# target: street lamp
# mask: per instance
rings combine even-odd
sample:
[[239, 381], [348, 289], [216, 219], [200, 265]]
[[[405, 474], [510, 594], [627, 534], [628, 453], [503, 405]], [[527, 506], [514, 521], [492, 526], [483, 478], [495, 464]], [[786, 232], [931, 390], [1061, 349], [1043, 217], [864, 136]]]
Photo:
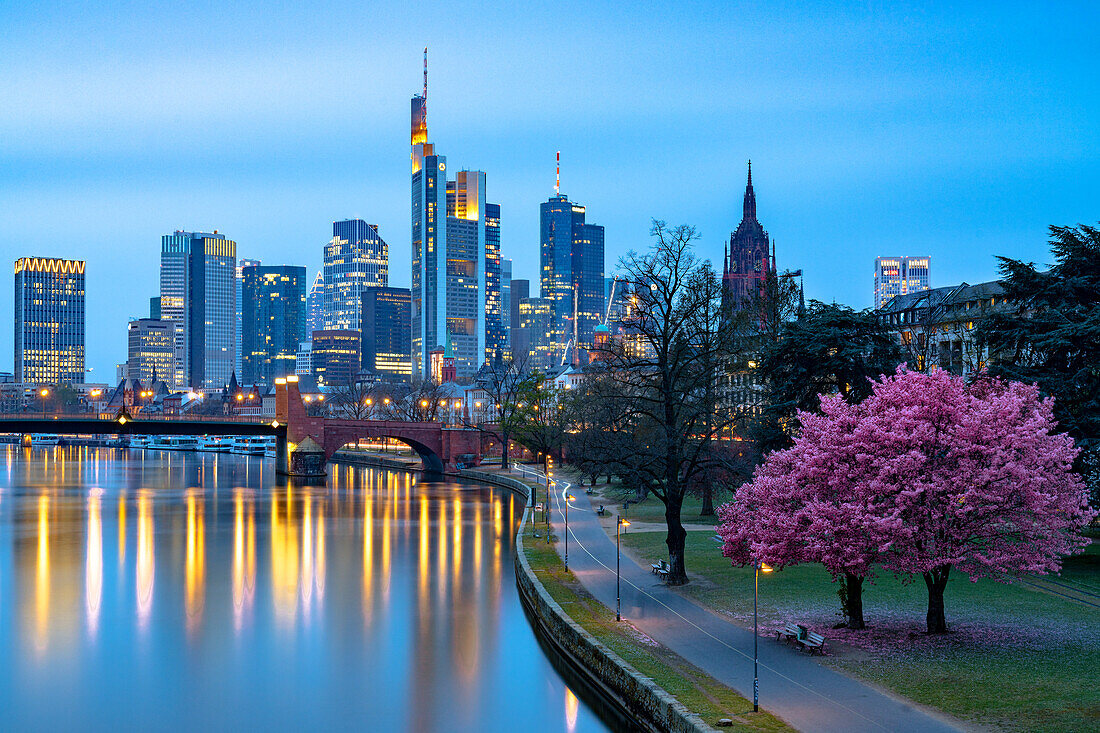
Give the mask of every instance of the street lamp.
[[566, 571], [568, 571], [568, 547], [569, 525], [569, 504], [575, 498], [567, 492], [564, 497], [565, 509], [565, 534], [564, 557], [564, 566]]
[[772, 572], [773, 568], [765, 563], [756, 561], [755, 566], [754, 595], [754, 672], [753, 697], [754, 713], [759, 711], [758, 701], [759, 693], [758, 668], [758, 600], [759, 576], [761, 572], [768, 573]]
[[629, 526], [629, 521], [616, 515], [616, 621], [621, 621], [621, 616], [620, 609], [621, 605], [620, 582], [621, 575], [620, 570], [620, 527], [625, 526]]

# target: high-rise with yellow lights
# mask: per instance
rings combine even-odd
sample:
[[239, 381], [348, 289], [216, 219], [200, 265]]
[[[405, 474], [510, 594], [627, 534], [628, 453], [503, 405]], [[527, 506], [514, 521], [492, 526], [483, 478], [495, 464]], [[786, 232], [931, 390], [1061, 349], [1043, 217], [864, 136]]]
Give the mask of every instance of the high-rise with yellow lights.
[[85, 380], [85, 261], [51, 258], [26, 257], [15, 260], [14, 363], [14, 381], [40, 384], [82, 384]]
[[425, 49], [424, 84], [422, 93], [411, 98], [412, 209], [411, 213], [412, 235], [412, 371], [416, 377], [430, 379], [430, 351], [450, 344], [454, 351], [457, 377], [471, 377], [484, 362], [504, 347], [500, 286], [500, 206], [486, 202], [486, 173], [466, 170], [457, 172], [453, 181], [448, 181], [446, 156], [438, 155], [427, 137], [427, 66]]

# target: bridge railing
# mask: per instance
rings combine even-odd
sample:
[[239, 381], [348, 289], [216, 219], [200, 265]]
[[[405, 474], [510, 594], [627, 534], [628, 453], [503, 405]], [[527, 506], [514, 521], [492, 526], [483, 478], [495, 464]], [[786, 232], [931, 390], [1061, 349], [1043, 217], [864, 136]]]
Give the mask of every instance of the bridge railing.
[[[272, 418], [252, 416], [222, 415], [180, 415], [146, 414], [140, 412], [127, 416], [127, 421], [153, 422], [206, 422], [217, 423], [234, 422], [248, 424], [265, 424], [270, 422]], [[57, 420], [95, 420], [114, 421], [118, 419], [117, 413], [61, 413], [21, 412], [19, 413], [0, 413], [0, 423], [20, 421], [34, 419]]]

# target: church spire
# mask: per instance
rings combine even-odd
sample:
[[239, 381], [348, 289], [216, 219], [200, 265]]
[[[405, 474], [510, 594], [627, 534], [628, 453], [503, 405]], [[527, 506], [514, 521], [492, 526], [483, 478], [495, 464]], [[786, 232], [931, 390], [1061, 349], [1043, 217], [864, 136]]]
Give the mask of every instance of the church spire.
[[747, 185], [744, 197], [743, 208], [743, 218], [747, 221], [756, 221], [756, 205], [755, 196], [752, 183], [751, 170], [751, 159], [748, 162], [748, 176]]

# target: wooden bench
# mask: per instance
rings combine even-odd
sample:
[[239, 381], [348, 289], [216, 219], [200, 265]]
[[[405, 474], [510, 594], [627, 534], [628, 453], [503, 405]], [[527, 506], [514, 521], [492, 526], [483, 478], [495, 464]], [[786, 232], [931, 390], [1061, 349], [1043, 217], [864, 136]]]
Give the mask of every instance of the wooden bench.
[[603, 505], [600, 505], [596, 513], [597, 513], [598, 516], [604, 516], [608, 513], [605, 509]]
[[826, 640], [822, 635], [808, 630], [806, 635], [798, 641], [800, 648], [808, 652], [811, 656], [816, 652], [823, 654], [823, 648]]
[[794, 623], [789, 623], [782, 629], [776, 629], [776, 635], [777, 641], [782, 640], [789, 644], [793, 640], [797, 640], [803, 636], [803, 629]]

